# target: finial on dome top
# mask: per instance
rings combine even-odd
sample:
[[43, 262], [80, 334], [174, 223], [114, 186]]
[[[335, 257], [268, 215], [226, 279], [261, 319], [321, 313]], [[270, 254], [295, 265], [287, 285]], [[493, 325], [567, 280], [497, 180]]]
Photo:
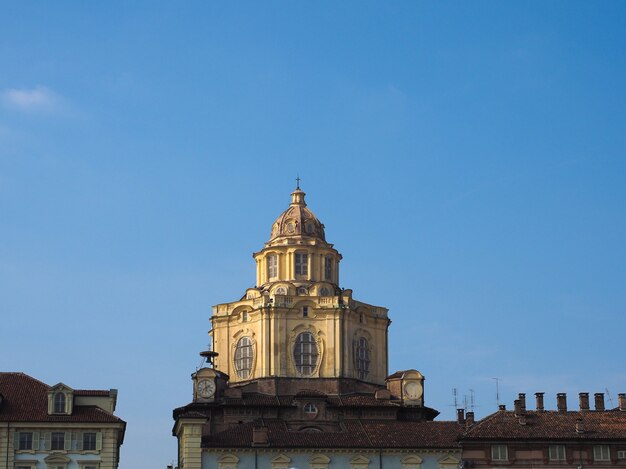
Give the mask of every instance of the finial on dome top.
[[297, 205], [306, 206], [306, 203], [304, 199], [305, 195], [305, 193], [301, 190], [300, 185], [301, 178], [300, 178], [298, 174], [296, 179], [297, 185], [296, 189], [292, 193], [292, 200], [291, 205]]

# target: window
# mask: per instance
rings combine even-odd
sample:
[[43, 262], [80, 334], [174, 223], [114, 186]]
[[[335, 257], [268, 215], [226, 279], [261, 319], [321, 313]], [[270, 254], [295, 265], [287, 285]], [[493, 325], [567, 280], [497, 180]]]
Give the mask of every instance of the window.
[[313, 417], [317, 415], [318, 411], [317, 407], [312, 403], [307, 403], [303, 408], [304, 413], [309, 417]]
[[85, 450], [96, 450], [96, 433], [94, 432], [85, 432], [83, 433], [82, 444], [82, 449]]
[[247, 311], [243, 311], [242, 314], [242, 322], [247, 322], [248, 320], [248, 313]]
[[331, 281], [332, 279], [332, 265], [333, 261], [332, 257], [328, 256], [324, 258], [324, 279], [327, 280]]
[[251, 338], [247, 337], [241, 337], [237, 343], [235, 354], [235, 368], [239, 377], [244, 378], [249, 378], [252, 367], [253, 351]]
[[304, 317], [308, 317], [308, 306], [303, 306], [302, 309], [302, 316]]
[[52, 432], [51, 435], [51, 449], [54, 450], [63, 450], [65, 447], [65, 433], [63, 432]]
[[280, 295], [286, 295], [287, 293], [287, 291], [285, 287], [278, 287], [275, 292], [275, 294]]
[[303, 332], [298, 335], [295, 342], [294, 353], [294, 357], [297, 371], [304, 375], [311, 375], [314, 371], [316, 367], [319, 354], [317, 344], [311, 332]]
[[370, 355], [368, 343], [365, 338], [362, 337], [358, 339], [356, 350], [356, 366], [357, 374], [359, 379], [365, 379], [369, 372], [370, 362]]
[[626, 459], [626, 450], [621, 450], [617, 452], [617, 455], [618, 459]]
[[33, 433], [31, 432], [19, 432], [19, 440], [18, 449], [21, 450], [29, 450], [33, 449]]
[[65, 394], [61, 392], [59, 392], [54, 395], [54, 413], [65, 413], [65, 407], [66, 401]]
[[297, 290], [297, 294], [302, 296], [306, 296], [307, 295], [307, 291], [305, 287], [299, 287]]
[[609, 461], [610, 459], [610, 449], [608, 445], [597, 445], [599, 446], [594, 446], [594, 460], [597, 461]]
[[507, 446], [505, 445], [495, 445], [491, 447], [491, 459], [497, 461], [504, 461], [508, 460], [508, 455]]
[[326, 287], [322, 287], [319, 292], [320, 294], [320, 296], [329, 296], [329, 289]]
[[275, 278], [278, 276], [277, 267], [277, 255], [269, 255], [267, 258], [267, 267], [268, 277], [271, 279]]
[[308, 275], [308, 253], [295, 253], [295, 275]]
[[549, 459], [552, 461], [562, 461], [566, 459], [566, 457], [565, 446], [561, 445], [551, 445], [549, 448]]

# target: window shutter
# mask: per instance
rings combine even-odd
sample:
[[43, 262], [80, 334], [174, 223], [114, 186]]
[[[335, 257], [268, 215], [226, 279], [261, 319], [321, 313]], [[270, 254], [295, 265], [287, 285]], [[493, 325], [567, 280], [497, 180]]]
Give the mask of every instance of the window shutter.
[[67, 450], [71, 450], [72, 442], [71, 436], [71, 432], [65, 432], [64, 439], [64, 449]]
[[83, 437], [83, 432], [77, 432], [77, 450], [82, 451], [83, 449], [83, 441], [84, 435]]
[[102, 434], [101, 432], [97, 432], [96, 435], [96, 450], [99, 451], [102, 449]]
[[45, 432], [44, 435], [44, 450], [50, 450], [51, 448], [51, 433], [49, 432]]
[[51, 394], [49, 394], [48, 397], [48, 414], [52, 414], [53, 412], [53, 398]]
[[33, 435], [33, 450], [37, 450], [39, 449], [40, 439], [40, 433], [38, 432], [34, 432]]
[[68, 392], [68, 393], [65, 394], [66, 400], [65, 409], [65, 413], [69, 415], [70, 414], [72, 413], [73, 395], [73, 394]]
[[15, 450], [19, 449], [19, 446], [20, 432], [16, 431], [14, 433], [14, 441], [13, 445], [14, 449]]

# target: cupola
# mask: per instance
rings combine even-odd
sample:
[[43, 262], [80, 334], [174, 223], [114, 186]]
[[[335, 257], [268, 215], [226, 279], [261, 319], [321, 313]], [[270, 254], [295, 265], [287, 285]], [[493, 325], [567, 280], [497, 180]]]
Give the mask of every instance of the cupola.
[[291, 195], [291, 204], [276, 220], [272, 226], [271, 233], [268, 245], [284, 242], [289, 238], [298, 238], [303, 237], [321, 240], [325, 242], [325, 237], [324, 226], [307, 206], [305, 199], [305, 194], [298, 186]]

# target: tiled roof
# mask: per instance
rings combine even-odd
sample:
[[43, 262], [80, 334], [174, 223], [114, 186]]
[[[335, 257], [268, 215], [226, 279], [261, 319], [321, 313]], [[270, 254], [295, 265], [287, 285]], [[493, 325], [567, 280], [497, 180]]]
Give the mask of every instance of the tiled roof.
[[330, 405], [340, 407], [399, 407], [399, 403], [386, 399], [376, 399], [372, 394], [354, 394], [350, 395], [334, 396], [327, 399]]
[[[514, 411], [501, 410], [489, 416], [478, 422], [463, 435], [462, 440], [508, 440], [513, 439], [542, 440], [620, 439], [626, 439], [626, 412], [615, 409], [604, 411], [526, 411], [525, 418], [525, 424], [520, 424], [520, 417], [516, 416]], [[581, 424], [582, 432], [576, 432], [577, 423]]]
[[119, 423], [124, 423], [121, 419], [106, 411], [96, 406], [73, 406], [72, 415], [48, 415], [48, 399], [47, 394], [50, 387], [44, 383], [23, 373], [15, 372], [0, 372], [0, 394], [4, 395], [0, 410], [0, 421], [8, 422], [78, 422]]
[[[376, 421], [344, 420], [342, 431], [325, 431], [317, 432], [289, 430], [283, 421], [265, 419], [264, 424], [268, 430], [269, 447], [286, 448], [368, 448], [376, 449], [392, 448], [454, 448], [458, 446], [457, 439], [463, 428], [455, 422], [440, 422], [424, 421], [420, 422], [386, 421], [380, 420]], [[244, 423], [219, 433], [203, 437], [203, 447], [251, 447], [254, 423]]]

